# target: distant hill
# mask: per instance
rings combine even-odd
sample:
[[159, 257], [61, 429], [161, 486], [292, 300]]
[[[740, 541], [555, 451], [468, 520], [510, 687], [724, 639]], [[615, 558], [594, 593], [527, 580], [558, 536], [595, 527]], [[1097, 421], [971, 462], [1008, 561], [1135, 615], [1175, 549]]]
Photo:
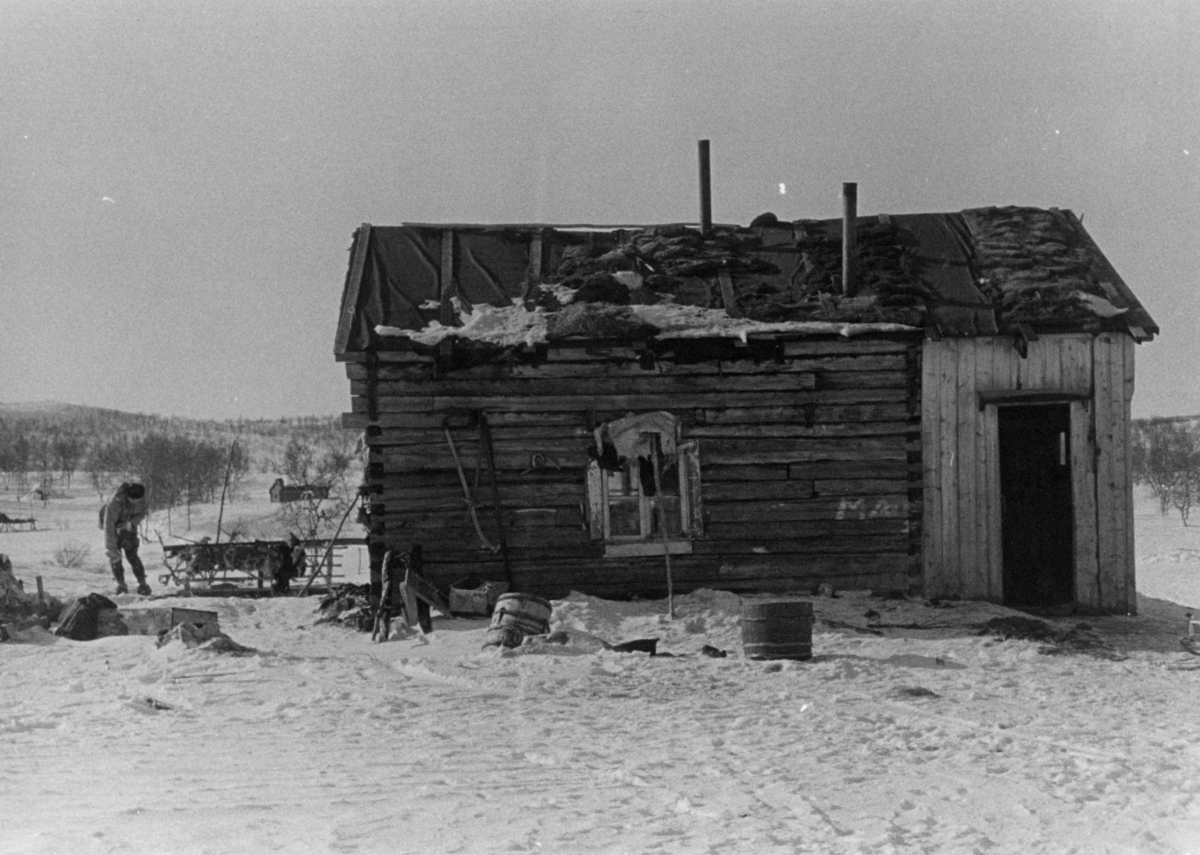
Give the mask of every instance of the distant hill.
[[1136, 424], [1161, 423], [1194, 423], [1200, 421], [1200, 415], [1187, 415], [1183, 416], [1169, 416], [1171, 417], [1158, 416], [1146, 418], [1140, 418], [1131, 420]]
[[271, 436], [299, 432], [340, 430], [339, 416], [308, 416], [265, 419], [202, 420], [152, 414], [131, 413], [113, 409], [51, 401], [32, 402], [0, 403], [0, 421], [13, 425], [46, 427], [60, 430], [64, 429], [122, 433], [127, 432], [140, 433], [156, 430], [169, 430], [207, 434], [233, 434], [251, 433]]
[[[338, 416], [315, 416], [266, 419], [203, 420], [125, 412], [119, 410], [49, 401], [0, 403], [0, 473], [15, 474], [21, 484], [34, 473], [101, 465], [106, 472], [119, 464], [94, 463], [99, 459], [120, 459], [122, 452], [152, 434], [175, 438], [183, 437], [227, 450], [234, 441], [259, 472], [271, 472], [281, 465], [287, 444], [296, 439], [316, 455], [330, 448], [353, 454], [357, 432], [343, 429]], [[12, 479], [4, 476], [5, 486]]]

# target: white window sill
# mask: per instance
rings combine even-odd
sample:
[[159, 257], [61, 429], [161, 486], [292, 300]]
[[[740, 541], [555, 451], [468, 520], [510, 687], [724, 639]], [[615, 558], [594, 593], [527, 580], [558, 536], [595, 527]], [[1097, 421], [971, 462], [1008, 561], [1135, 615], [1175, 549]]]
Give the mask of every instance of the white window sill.
[[667, 540], [665, 544], [660, 540], [642, 540], [623, 542], [605, 542], [605, 557], [637, 557], [663, 555], [665, 545], [665, 552], [671, 555], [692, 553], [692, 542], [688, 540]]

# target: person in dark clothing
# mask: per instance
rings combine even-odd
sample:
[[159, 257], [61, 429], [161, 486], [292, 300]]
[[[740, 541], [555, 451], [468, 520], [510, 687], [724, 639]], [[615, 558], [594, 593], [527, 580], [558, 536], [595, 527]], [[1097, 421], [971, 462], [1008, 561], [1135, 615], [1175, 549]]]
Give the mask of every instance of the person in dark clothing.
[[116, 594], [128, 593], [122, 562], [122, 553], [138, 583], [137, 594], [148, 595], [152, 592], [146, 581], [144, 566], [137, 553], [140, 543], [137, 533], [137, 527], [145, 518], [148, 512], [148, 501], [144, 485], [134, 482], [122, 483], [102, 511], [102, 525], [105, 535], [105, 550], [116, 585]]
[[290, 533], [288, 540], [294, 572], [293, 578], [301, 577], [305, 575], [307, 562], [305, 549], [303, 544], [295, 533]]
[[290, 595], [290, 582], [297, 574], [294, 559], [294, 544], [299, 542], [293, 533], [287, 541], [283, 541], [277, 544], [277, 565], [274, 571], [272, 590], [275, 594]]

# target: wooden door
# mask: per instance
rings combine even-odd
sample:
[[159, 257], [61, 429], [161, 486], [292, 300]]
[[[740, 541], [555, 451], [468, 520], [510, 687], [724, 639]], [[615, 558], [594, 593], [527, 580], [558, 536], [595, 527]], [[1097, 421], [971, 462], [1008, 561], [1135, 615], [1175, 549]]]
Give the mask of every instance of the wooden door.
[[1066, 404], [1000, 406], [998, 410], [998, 426], [1003, 564], [1003, 598], [1005, 605], [1046, 607], [1072, 603], [1075, 598], [1074, 573], [1074, 519], [1071, 476], [1070, 407]]

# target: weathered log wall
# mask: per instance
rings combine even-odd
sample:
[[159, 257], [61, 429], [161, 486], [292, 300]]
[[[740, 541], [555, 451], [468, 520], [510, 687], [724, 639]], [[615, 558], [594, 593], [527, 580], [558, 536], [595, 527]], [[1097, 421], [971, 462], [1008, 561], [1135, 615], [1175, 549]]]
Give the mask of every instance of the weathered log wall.
[[[809, 589], [823, 581], [845, 588], [906, 589], [920, 582], [920, 338], [792, 341], [772, 343], [769, 359], [747, 348], [746, 356], [697, 361], [694, 343], [683, 359], [659, 346], [656, 358], [627, 346], [552, 346], [538, 365], [510, 362], [440, 372], [433, 359], [408, 352], [380, 352], [373, 364], [347, 362], [353, 400], [344, 424], [368, 431], [371, 504], [383, 517], [390, 546], [422, 545], [427, 575], [440, 586], [469, 577], [504, 579], [503, 552], [489, 549], [504, 540], [515, 587], [556, 597], [572, 589], [605, 596], [656, 595], [666, 589], [663, 557], [605, 558], [603, 544], [587, 530], [586, 472], [592, 425], [637, 412], [668, 410], [681, 419], [683, 439], [699, 442], [704, 528], [689, 554], [671, 556], [676, 591], [708, 586], [738, 590]], [[482, 411], [491, 426], [499, 515], [478, 428], [468, 427], [465, 411]], [[467, 510], [455, 452], [477, 507], [478, 531]], [[447, 417], [454, 450], [444, 433]]]

